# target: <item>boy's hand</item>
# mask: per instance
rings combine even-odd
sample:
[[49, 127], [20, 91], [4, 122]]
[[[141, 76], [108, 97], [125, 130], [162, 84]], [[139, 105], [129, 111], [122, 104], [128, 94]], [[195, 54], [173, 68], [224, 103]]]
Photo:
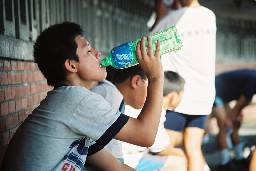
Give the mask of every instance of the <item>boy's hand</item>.
[[155, 54], [153, 54], [152, 41], [151, 37], [149, 36], [147, 37], [148, 41], [148, 54], [146, 51], [145, 42], [145, 38], [143, 37], [140, 42], [138, 42], [136, 49], [136, 53], [138, 60], [139, 64], [146, 74], [148, 78], [148, 79], [155, 78], [162, 78], [163, 76], [163, 69], [160, 57], [160, 42], [158, 39], [157, 42]]

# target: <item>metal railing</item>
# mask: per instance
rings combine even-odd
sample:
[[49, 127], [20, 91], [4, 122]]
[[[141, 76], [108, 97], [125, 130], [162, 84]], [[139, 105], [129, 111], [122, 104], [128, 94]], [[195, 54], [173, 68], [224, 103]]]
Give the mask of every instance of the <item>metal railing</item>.
[[[5, 57], [23, 60], [33, 60], [32, 53], [33, 42], [41, 31], [52, 24], [59, 23], [65, 21], [72, 21], [80, 24], [83, 28], [85, 32], [85, 37], [89, 40], [93, 47], [101, 51], [103, 55], [107, 55], [112, 48], [122, 43], [142, 37], [148, 33], [147, 22], [154, 8], [154, 0], [141, 0], [0, 0], [0, 57]], [[256, 62], [256, 21], [239, 20], [232, 18], [226, 18], [217, 16], [217, 49], [216, 54], [217, 60], [227, 62]]]
[[[149, 31], [146, 23], [152, 12], [154, 4], [154, 1], [140, 0], [0, 0], [0, 56], [25, 60], [32, 60], [31, 50], [24, 51], [24, 47], [25, 43], [29, 48], [32, 48], [32, 44], [40, 32], [47, 27], [53, 24], [65, 21], [72, 21], [80, 24], [85, 31], [85, 36], [95, 48], [100, 50], [105, 55], [115, 46], [127, 41], [134, 40], [147, 34]], [[22, 47], [23, 48], [17, 47], [17, 45]]]
[[238, 19], [234, 19], [219, 17], [217, 15], [217, 25], [216, 54], [217, 60], [224, 62], [242, 62], [240, 63], [256, 62], [256, 21], [244, 20]]

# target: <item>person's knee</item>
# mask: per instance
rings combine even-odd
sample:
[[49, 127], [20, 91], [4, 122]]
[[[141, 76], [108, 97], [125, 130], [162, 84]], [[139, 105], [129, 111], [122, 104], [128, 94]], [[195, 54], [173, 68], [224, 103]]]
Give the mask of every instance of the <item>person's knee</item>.
[[190, 127], [192, 128], [187, 128], [185, 129], [184, 138], [184, 146], [186, 153], [187, 157], [194, 156], [200, 156], [201, 154], [201, 147], [202, 139], [204, 134], [204, 130], [200, 128], [192, 127], [194, 128]]
[[200, 159], [202, 154], [202, 153], [201, 149], [190, 148], [186, 148], [186, 154], [189, 161], [191, 158], [194, 159]]
[[173, 147], [180, 145], [184, 144], [183, 143], [183, 137], [182, 133], [178, 131], [174, 131], [172, 130], [166, 129], [167, 132], [169, 137], [170, 142], [170, 146]]

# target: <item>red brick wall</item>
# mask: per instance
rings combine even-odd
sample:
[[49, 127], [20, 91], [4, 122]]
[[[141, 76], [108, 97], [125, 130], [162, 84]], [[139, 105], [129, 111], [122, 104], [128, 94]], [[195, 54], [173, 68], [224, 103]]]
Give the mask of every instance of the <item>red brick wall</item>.
[[5, 151], [10, 140], [20, 124], [24, 121], [34, 108], [38, 106], [41, 100], [45, 98], [47, 91], [51, 90], [52, 88], [48, 86], [46, 80], [41, 73], [37, 66], [34, 62], [25, 61], [21, 61], [6, 59], [0, 59], [0, 166]]

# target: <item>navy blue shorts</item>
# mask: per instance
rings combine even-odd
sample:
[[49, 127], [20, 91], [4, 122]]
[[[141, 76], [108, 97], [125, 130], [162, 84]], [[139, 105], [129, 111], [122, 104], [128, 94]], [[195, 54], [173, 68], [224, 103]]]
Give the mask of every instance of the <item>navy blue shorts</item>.
[[195, 127], [203, 129], [205, 128], [205, 125], [207, 116], [205, 115], [189, 115], [180, 113], [173, 111], [167, 110], [166, 113], [166, 120], [164, 124], [164, 126], [167, 130], [168, 129], [176, 131], [182, 131], [187, 127]]

